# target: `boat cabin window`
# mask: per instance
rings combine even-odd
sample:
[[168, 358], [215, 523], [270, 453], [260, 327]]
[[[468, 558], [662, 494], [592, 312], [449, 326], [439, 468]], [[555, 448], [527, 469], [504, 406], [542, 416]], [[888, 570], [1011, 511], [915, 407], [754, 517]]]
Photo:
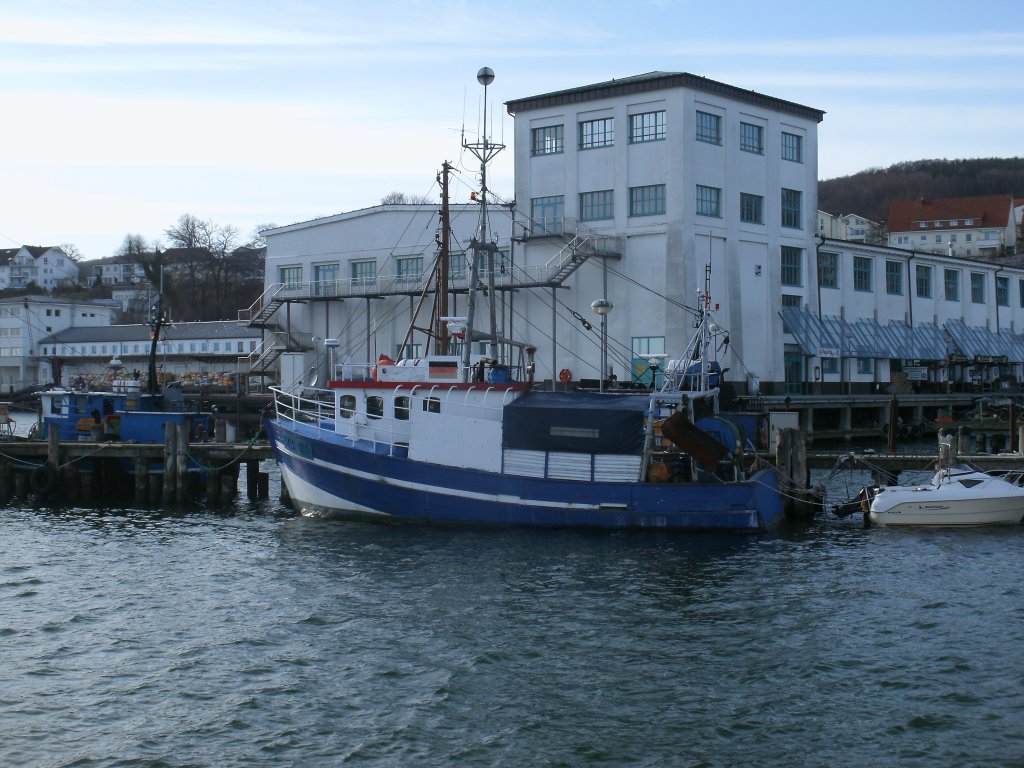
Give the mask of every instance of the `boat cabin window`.
[[356, 399], [354, 395], [342, 395], [339, 400], [339, 412], [342, 418], [346, 418], [347, 419], [352, 417], [356, 406]]
[[439, 398], [435, 397], [426, 397], [423, 402], [423, 411], [431, 413], [441, 413], [441, 403]]
[[408, 420], [410, 417], [410, 398], [407, 396], [396, 396], [394, 404], [394, 418], [397, 420]]
[[372, 419], [379, 419], [383, 417], [384, 413], [384, 399], [379, 396], [369, 396], [366, 400], [366, 409], [368, 417]]

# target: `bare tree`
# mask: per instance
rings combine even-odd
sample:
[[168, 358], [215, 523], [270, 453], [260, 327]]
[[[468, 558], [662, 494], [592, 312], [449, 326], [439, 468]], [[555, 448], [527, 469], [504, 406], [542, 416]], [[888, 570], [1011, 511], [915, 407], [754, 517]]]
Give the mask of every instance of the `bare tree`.
[[253, 248], [265, 248], [267, 244], [265, 236], [263, 234], [264, 231], [277, 228], [278, 224], [270, 223], [258, 225], [254, 228], [248, 240], [243, 246]]
[[148, 248], [145, 238], [139, 234], [127, 234], [121, 246], [114, 255], [123, 258], [141, 260], [146, 253]]
[[83, 258], [81, 251], [73, 243], [65, 243], [58, 246], [71, 261], [77, 263], [81, 262]]
[[433, 204], [435, 201], [426, 195], [412, 195], [402, 192], [394, 191], [384, 196], [381, 200], [381, 205], [399, 204], [420, 205]]
[[165, 231], [171, 247], [188, 249], [201, 248], [209, 248], [215, 227], [211, 222], [202, 220], [191, 214], [182, 214], [177, 223], [169, 227]]

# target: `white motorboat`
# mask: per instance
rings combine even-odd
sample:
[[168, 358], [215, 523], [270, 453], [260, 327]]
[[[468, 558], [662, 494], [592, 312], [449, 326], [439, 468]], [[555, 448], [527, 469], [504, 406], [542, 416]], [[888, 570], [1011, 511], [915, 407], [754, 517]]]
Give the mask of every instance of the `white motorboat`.
[[862, 495], [862, 502], [867, 508], [864, 518], [868, 524], [883, 526], [963, 526], [1019, 524], [1024, 521], [1024, 489], [1004, 478], [961, 466], [940, 469], [928, 484], [913, 486], [886, 486], [866, 488]]

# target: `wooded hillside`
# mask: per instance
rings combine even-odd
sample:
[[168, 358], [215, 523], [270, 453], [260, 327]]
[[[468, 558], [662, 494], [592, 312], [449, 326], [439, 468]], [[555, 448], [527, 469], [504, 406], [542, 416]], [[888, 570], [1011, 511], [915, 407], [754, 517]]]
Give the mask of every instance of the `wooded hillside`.
[[941, 198], [1009, 194], [1024, 198], [1024, 157], [956, 160], [926, 160], [902, 162], [884, 169], [872, 168], [853, 175], [820, 181], [818, 187], [818, 209], [834, 214], [854, 213], [878, 222], [888, 219], [890, 203], [896, 200], [922, 197]]

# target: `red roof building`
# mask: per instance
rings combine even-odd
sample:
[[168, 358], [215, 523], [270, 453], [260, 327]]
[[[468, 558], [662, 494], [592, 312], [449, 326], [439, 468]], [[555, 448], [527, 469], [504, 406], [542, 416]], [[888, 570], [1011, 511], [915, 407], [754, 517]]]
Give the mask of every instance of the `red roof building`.
[[1009, 195], [975, 197], [903, 200], [892, 203], [888, 220], [889, 245], [918, 251], [937, 252], [956, 256], [975, 257], [999, 257], [1014, 252], [1017, 240], [1017, 222], [1014, 213], [1014, 199]]

